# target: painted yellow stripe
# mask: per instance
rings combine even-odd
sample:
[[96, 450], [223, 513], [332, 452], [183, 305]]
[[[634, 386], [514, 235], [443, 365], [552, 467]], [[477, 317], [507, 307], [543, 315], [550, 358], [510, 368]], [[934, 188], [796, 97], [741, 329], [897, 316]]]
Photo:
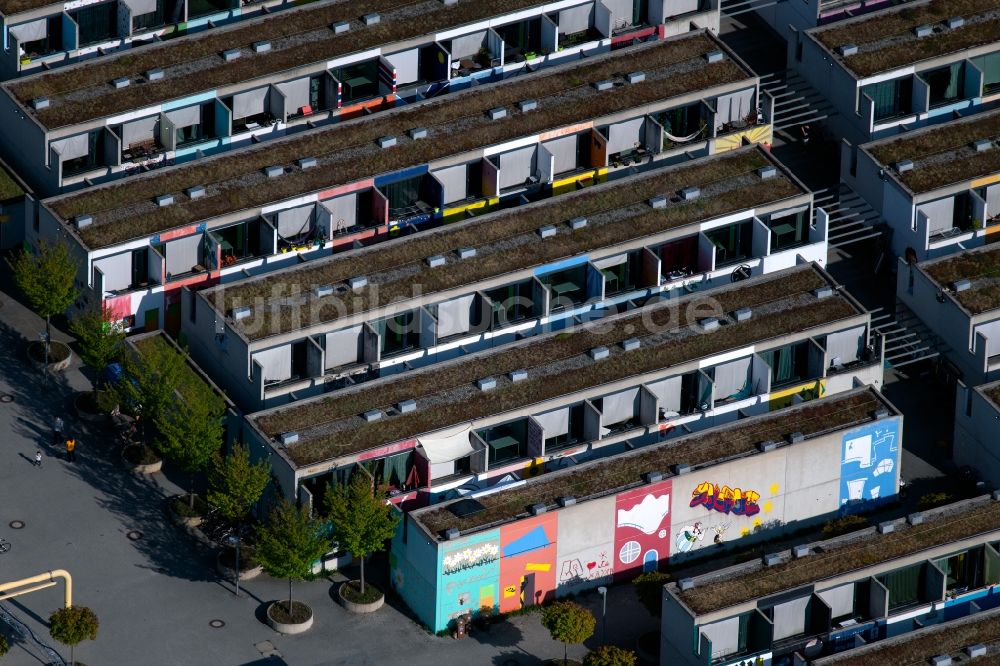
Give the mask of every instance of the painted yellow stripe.
[[551, 564], [547, 563], [528, 563], [524, 566], [526, 571], [547, 572], [551, 570]]
[[976, 188], [987, 185], [995, 183], [1000, 181], [1000, 173], [998, 173], [993, 175], [977, 179], [971, 182], [971, 187]]

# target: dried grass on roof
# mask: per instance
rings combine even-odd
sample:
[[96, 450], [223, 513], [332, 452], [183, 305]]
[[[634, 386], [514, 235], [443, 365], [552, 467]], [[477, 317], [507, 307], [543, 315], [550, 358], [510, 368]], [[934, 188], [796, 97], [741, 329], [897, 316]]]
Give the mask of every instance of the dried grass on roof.
[[968, 279], [972, 284], [971, 288], [953, 294], [960, 304], [974, 315], [1000, 308], [1000, 248], [982, 251], [964, 252], [948, 259], [927, 265], [923, 268], [941, 287], [950, 287], [955, 280]]

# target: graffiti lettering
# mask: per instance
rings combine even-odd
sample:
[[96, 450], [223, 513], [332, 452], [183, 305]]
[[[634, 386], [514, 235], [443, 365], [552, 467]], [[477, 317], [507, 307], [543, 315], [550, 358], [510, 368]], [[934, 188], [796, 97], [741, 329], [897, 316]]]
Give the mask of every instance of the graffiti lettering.
[[695, 507], [700, 505], [711, 511], [716, 511], [727, 514], [747, 516], [753, 516], [760, 512], [759, 500], [761, 494], [752, 490], [743, 490], [739, 488], [731, 488], [727, 485], [720, 487], [709, 482], [702, 482], [693, 490], [690, 506]]

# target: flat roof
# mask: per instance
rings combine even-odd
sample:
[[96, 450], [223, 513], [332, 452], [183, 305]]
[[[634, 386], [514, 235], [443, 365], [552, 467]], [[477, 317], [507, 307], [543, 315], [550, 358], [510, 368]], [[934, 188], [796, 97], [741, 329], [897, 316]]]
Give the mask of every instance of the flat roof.
[[[460, 2], [449, 6], [439, 0], [344, 0], [307, 6], [168, 41], [161, 45], [119, 52], [108, 57], [6, 83], [6, 87], [45, 128], [53, 129], [149, 106], [244, 81], [257, 79], [311, 64], [378, 47], [544, 4], [538, 0], [499, 0], [488, 2]], [[152, 68], [163, 68], [165, 78], [151, 83], [144, 74]], [[256, 41], [271, 41], [271, 51], [258, 54], [250, 48]], [[35, 111], [30, 102], [37, 97], [49, 97], [50, 107]], [[227, 63], [221, 53], [237, 47], [241, 52], [239, 59]], [[380, 22], [366, 27], [361, 17], [370, 13], [380, 13]], [[125, 76], [133, 82], [128, 87], [116, 90], [111, 81]], [[346, 21], [351, 25], [348, 31], [336, 35], [330, 25]]]
[[0, 0], [0, 15], [9, 18], [19, 13], [28, 11], [48, 6], [58, 9], [60, 13], [63, 11], [64, 3], [51, 0]]
[[[337, 393], [258, 413], [249, 417], [266, 436], [273, 438], [289, 430], [299, 433], [299, 441], [287, 447], [287, 455], [297, 465], [304, 466], [433, 432], [460, 423], [533, 405], [542, 401], [686, 362], [841, 320], [864, 312], [838, 289], [833, 296], [818, 300], [810, 291], [832, 283], [819, 269], [810, 264], [678, 299], [673, 299], [557, 334], [533, 337], [495, 351], [482, 352], [343, 390]], [[709, 306], [724, 324], [706, 335], [695, 324]], [[409, 398], [417, 401], [417, 410], [400, 415], [392, 405]], [[631, 337], [641, 340], [641, 350], [628, 353], [616, 344]], [[498, 387], [486, 392], [477, 390], [475, 380], [494, 376]], [[753, 307], [753, 317], [738, 323], [730, 314], [741, 307]], [[587, 352], [600, 345], [608, 348], [611, 356], [595, 362]], [[386, 413], [375, 422], [366, 422], [360, 414], [377, 407]], [[529, 377], [513, 384], [506, 374], [524, 368]], [[704, 303], [706, 308], [693, 307], [694, 303]]]
[[685, 592], [673, 587], [676, 596], [696, 614], [705, 614], [793, 589], [918, 553], [925, 550], [1000, 529], [1000, 502], [985, 496], [976, 500], [966, 500], [924, 513], [924, 522], [913, 526], [902, 520], [895, 521], [892, 533], [880, 534], [872, 528], [822, 543], [822, 552], [812, 552], [808, 557], [793, 559], [764, 569], [756, 562], [757, 570], [751, 571], [745, 568], [721, 578], [704, 582], [695, 581], [695, 587]]
[[[920, 4], [912, 3], [841, 22], [833, 26], [813, 29], [808, 32], [828, 49], [843, 66], [860, 78], [903, 67], [948, 54], [961, 52], [974, 47], [1000, 41], [1000, 0], [931, 0]], [[859, 48], [856, 54], [844, 57], [837, 52], [838, 47], [852, 43]], [[934, 30], [931, 35], [918, 38], [913, 29], [927, 24]], [[964, 25], [951, 30], [944, 22], [951, 17], [964, 18]]]
[[[996, 663], [998, 643], [1000, 639], [1000, 609], [992, 609], [967, 616], [923, 627], [912, 632], [881, 640], [865, 646], [861, 649], [834, 654], [815, 662], [824, 665], [835, 664], [839, 666], [869, 666], [874, 663], [883, 666], [911, 666], [915, 664], [926, 664], [932, 657], [957, 653], [967, 647], [980, 644], [990, 647], [993, 660], [975, 659], [981, 663]], [[966, 663], [963, 659], [954, 663]]]
[[981, 386], [979, 389], [993, 404], [995, 409], [1000, 410], [1000, 380], [992, 383]]
[[[751, 79], [755, 76], [731, 57], [709, 64], [703, 55], [722, 46], [704, 31], [546, 69], [537, 73], [380, 113], [377, 117], [362, 118], [204, 160], [49, 199], [46, 204], [65, 222], [83, 213], [93, 216], [93, 223], [78, 233], [89, 248], [105, 247], [224, 214], [281, 201], [517, 138], [564, 127], [718, 85]], [[624, 76], [640, 60], [647, 78], [638, 84], [626, 84]], [[182, 190], [199, 184], [207, 187], [205, 196], [192, 201]], [[317, 157], [317, 168], [303, 170], [293, 163], [301, 157]], [[485, 112], [500, 105], [508, 109], [506, 118], [491, 121]], [[527, 99], [538, 100], [538, 109], [522, 113], [514, 103]], [[428, 139], [412, 140], [405, 132], [415, 127], [428, 128]], [[598, 91], [590, 83], [613, 78], [617, 85], [611, 90]], [[285, 175], [268, 179], [262, 169], [277, 165], [285, 167]], [[375, 139], [387, 135], [396, 136], [396, 146], [380, 149]], [[172, 192], [175, 204], [158, 207], [154, 197]]]
[[872, 388], [866, 387], [852, 392], [816, 400], [771, 414], [741, 419], [732, 423], [616, 456], [612, 460], [602, 459], [526, 481], [524, 486], [475, 498], [485, 509], [460, 518], [449, 510], [450, 502], [412, 512], [413, 518], [441, 541], [443, 531], [454, 527], [464, 533], [523, 518], [529, 515], [528, 507], [540, 503], [552, 508], [560, 497], [573, 496], [578, 502], [615, 493], [641, 484], [641, 475], [647, 472], [671, 472], [674, 465], [706, 466], [725, 459], [759, 453], [758, 444], [767, 440], [783, 443], [787, 435], [798, 431], [807, 437], [845, 429], [871, 421], [876, 410], [883, 407], [892, 408]]
[[[1000, 308], [1000, 247], [986, 246], [922, 263], [918, 266], [941, 287], [947, 289], [946, 293], [971, 314], [974, 315]], [[951, 286], [955, 281], [964, 279], [971, 281], [970, 288], [956, 292]]]
[[[898, 137], [873, 142], [862, 146], [897, 181], [914, 194], [921, 194], [954, 184], [1000, 173], [1000, 111], [993, 111], [940, 125], [936, 125], [905, 133]], [[975, 141], [986, 139], [994, 144], [989, 150], [978, 151], [971, 145]], [[897, 162], [911, 160], [914, 167], [901, 173], [896, 169]]]
[[[463, 223], [302, 264], [270, 274], [204, 290], [207, 301], [224, 314], [241, 305], [252, 305], [254, 316], [228, 323], [253, 341], [393, 303], [411, 295], [413, 284], [421, 284], [421, 294], [438, 292], [627, 241], [736, 211], [758, 207], [809, 192], [783, 173], [763, 181], [755, 171], [764, 165], [776, 164], [761, 148], [754, 146], [604, 184], [574, 193], [551, 198], [528, 207], [488, 214]], [[699, 186], [702, 192], [696, 200], [684, 201], [675, 192], [688, 186]], [[657, 194], [672, 197], [666, 208], [653, 210], [646, 201]], [[337, 285], [340, 290], [320, 299], [308, 289], [322, 285]], [[351, 291], [344, 281], [364, 274], [368, 286]], [[564, 222], [577, 217], [587, 217], [587, 227], [573, 231]], [[459, 260], [454, 250], [469, 247], [476, 248], [476, 257]], [[431, 268], [425, 259], [437, 255], [446, 256], [446, 266]], [[556, 235], [543, 240], [536, 231], [546, 225], [556, 226]], [[288, 294], [297, 287], [302, 295], [291, 302]]]

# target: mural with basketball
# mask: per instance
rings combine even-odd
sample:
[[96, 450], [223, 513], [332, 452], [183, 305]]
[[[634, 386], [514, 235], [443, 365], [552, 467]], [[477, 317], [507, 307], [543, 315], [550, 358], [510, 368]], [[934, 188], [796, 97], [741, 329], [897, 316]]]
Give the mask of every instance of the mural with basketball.
[[666, 480], [619, 494], [616, 499], [614, 550], [614, 579], [624, 580], [643, 572], [657, 570], [658, 564], [670, 556], [670, 525], [671, 481]]
[[544, 514], [501, 527], [500, 532], [500, 591], [499, 608], [501, 612], [515, 611], [527, 606], [540, 604], [553, 599], [556, 587], [556, 547], [558, 524], [558, 515], [554, 512]]

